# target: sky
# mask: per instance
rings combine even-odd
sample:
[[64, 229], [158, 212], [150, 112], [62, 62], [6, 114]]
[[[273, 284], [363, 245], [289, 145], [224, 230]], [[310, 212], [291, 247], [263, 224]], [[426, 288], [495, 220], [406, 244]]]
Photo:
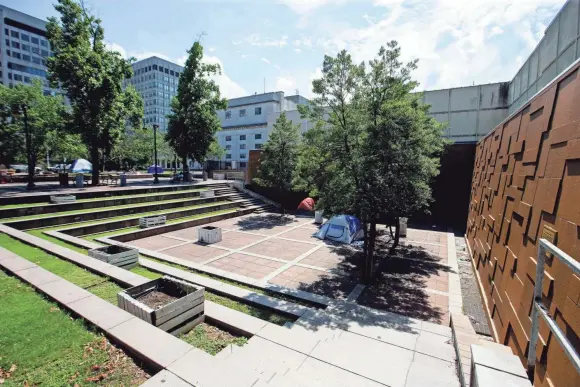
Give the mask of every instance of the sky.
[[[220, 64], [223, 73], [216, 79], [224, 96], [231, 98], [257, 93], [279, 91], [312, 97], [311, 82], [320, 76], [324, 55], [334, 55], [342, 49], [348, 50], [357, 62], [372, 60], [381, 46], [392, 40], [400, 42], [403, 60], [419, 59], [419, 66], [414, 75], [421, 91], [511, 80], [542, 37], [545, 29], [567, 0], [274, 0], [84, 0], [91, 12], [101, 18], [105, 29], [105, 38], [110, 47], [129, 57], [140, 59], [155, 55], [181, 64], [185, 62], [187, 49], [201, 36], [206, 61]], [[0, 0], [1, 4], [42, 19], [57, 15], [50, 0]]]

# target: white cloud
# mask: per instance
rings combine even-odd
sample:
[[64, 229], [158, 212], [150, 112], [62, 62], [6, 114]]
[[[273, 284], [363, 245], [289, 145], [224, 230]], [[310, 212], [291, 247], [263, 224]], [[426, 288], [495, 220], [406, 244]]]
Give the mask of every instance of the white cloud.
[[266, 58], [262, 57], [261, 60], [263, 62], [267, 64], [271, 64], [271, 61]]
[[248, 44], [252, 46], [263, 47], [285, 47], [288, 43], [288, 36], [285, 35], [278, 39], [268, 38], [270, 37], [264, 38], [257, 34], [252, 34], [247, 36], [241, 40], [237, 41], [232, 41], [232, 44], [237, 45], [244, 43]]
[[[443, 88], [510, 80], [520, 66], [513, 58], [517, 56], [527, 57], [543, 34], [546, 26], [541, 22], [552, 16], [567, 0], [474, 0], [462, 2], [454, 0], [375, 0], [376, 12], [370, 13], [374, 18], [366, 17], [367, 25], [353, 27], [343, 22], [335, 22], [331, 19], [311, 20], [311, 28], [316, 30], [317, 44], [324, 52], [332, 55], [344, 48], [350, 52], [356, 62], [372, 59], [376, 54], [380, 46], [391, 40], [397, 40], [402, 48], [402, 57], [406, 60], [419, 58], [419, 67], [414, 76], [421, 84], [421, 89]], [[497, 43], [498, 34], [502, 34], [502, 45]]]
[[302, 53], [302, 50], [298, 48], [296, 48], [293, 50], [297, 53]]
[[282, 91], [286, 94], [295, 94], [296, 86], [296, 80], [294, 77], [290, 76], [281, 76], [276, 79], [275, 85], [276, 91]]
[[215, 52], [216, 50], [216, 48], [212, 47], [211, 46], [208, 50], [210, 51], [208, 52]]
[[250, 57], [250, 55], [248, 54], [241, 54], [241, 58], [244, 59], [246, 59]]
[[221, 68], [221, 75], [216, 75], [212, 77], [212, 78], [220, 88], [221, 95], [227, 98], [234, 98], [243, 96], [248, 95], [248, 92], [241, 86], [226, 75], [225, 71], [224, 66], [220, 59], [214, 56], [204, 56], [203, 60], [207, 63], [219, 64]]
[[283, 4], [290, 8], [293, 11], [299, 14], [307, 14], [311, 12], [320, 7], [331, 4], [335, 4], [344, 2], [344, 0], [282, 0], [278, 0], [278, 2]]
[[304, 38], [294, 40], [293, 43], [294, 46], [298, 47], [302, 47], [306, 48], [311, 49], [313, 45], [312, 40], [310, 37], [302, 37]]

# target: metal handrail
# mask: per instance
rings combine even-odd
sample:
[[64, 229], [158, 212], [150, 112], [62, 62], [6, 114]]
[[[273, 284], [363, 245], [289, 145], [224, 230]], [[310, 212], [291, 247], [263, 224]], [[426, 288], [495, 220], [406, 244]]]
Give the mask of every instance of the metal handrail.
[[580, 373], [580, 357], [556, 323], [542, 303], [542, 295], [544, 272], [544, 266], [546, 253], [551, 253], [565, 264], [572, 269], [575, 274], [580, 274], [580, 263], [563, 251], [545, 239], [540, 239], [538, 249], [538, 257], [536, 269], [536, 277], [534, 289], [534, 298], [531, 316], [532, 324], [527, 362], [528, 364], [528, 372], [531, 379], [533, 377], [536, 359], [536, 349], [539, 333], [539, 326], [538, 315], [543, 318], [568, 357], [575, 367], [578, 373]]

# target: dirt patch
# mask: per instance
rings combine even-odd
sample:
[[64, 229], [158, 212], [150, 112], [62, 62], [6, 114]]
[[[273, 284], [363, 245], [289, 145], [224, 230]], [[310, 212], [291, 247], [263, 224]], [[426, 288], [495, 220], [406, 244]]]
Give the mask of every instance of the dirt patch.
[[248, 340], [244, 337], [236, 336], [227, 331], [223, 330], [218, 327], [205, 323], [200, 323], [193, 329], [187, 333], [179, 336], [179, 338], [192, 345], [197, 348], [201, 349], [210, 354], [215, 355], [228, 346], [231, 345], [243, 346]]
[[168, 304], [174, 301], [178, 300], [178, 298], [156, 290], [154, 290], [140, 297], [138, 297], [138, 301], [143, 303], [149, 307], [155, 310], [159, 309]]

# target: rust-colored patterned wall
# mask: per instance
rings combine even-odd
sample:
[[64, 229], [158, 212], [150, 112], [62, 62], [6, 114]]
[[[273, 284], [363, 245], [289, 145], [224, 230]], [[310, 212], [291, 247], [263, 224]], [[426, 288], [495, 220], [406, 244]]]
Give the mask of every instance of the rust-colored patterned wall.
[[[531, 324], [530, 316], [536, 267], [537, 241], [544, 236], [555, 235], [555, 244], [576, 259], [580, 261], [580, 75], [578, 65], [551, 83], [545, 90], [479, 142], [476, 153], [467, 230], [467, 237], [479, 278], [497, 340], [507, 345], [525, 361]], [[576, 349], [580, 352], [580, 279], [556, 259], [547, 263], [543, 289], [545, 304]], [[536, 355], [537, 364], [534, 384], [538, 386], [580, 386], [580, 377], [543, 321], [540, 325], [540, 338]]]

